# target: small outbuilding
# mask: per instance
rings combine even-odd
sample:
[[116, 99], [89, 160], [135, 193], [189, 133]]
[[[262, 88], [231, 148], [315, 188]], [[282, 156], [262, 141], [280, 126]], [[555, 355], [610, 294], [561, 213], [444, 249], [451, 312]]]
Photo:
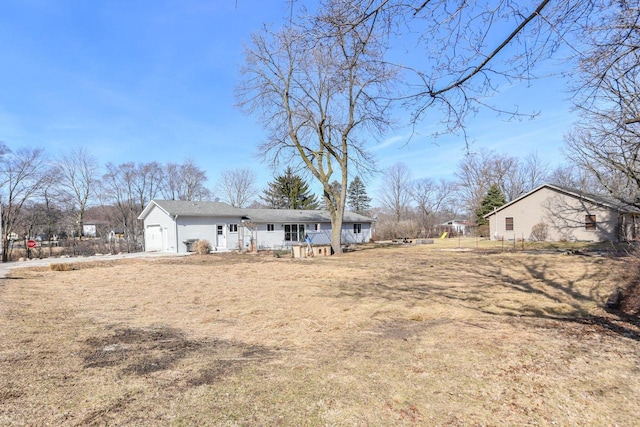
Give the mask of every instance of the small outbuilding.
[[606, 241], [628, 241], [637, 239], [640, 231], [640, 210], [609, 197], [584, 193], [580, 191], [550, 184], [544, 184], [484, 216], [488, 220], [492, 239], [518, 240], [581, 241], [601, 242]]
[[304, 242], [301, 242], [293, 246], [293, 258], [305, 258], [327, 256], [332, 255], [331, 240], [330, 232], [312, 231], [308, 231]]

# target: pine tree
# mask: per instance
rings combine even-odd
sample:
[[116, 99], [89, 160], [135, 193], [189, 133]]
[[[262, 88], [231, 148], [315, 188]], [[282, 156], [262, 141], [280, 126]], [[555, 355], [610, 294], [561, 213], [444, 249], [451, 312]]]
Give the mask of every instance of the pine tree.
[[347, 191], [347, 201], [349, 208], [357, 213], [361, 214], [365, 214], [370, 208], [370, 203], [372, 199], [368, 197], [365, 186], [364, 182], [357, 175], [349, 185]]
[[275, 177], [275, 180], [268, 184], [268, 188], [264, 190], [261, 199], [269, 208], [280, 209], [293, 209], [312, 210], [318, 208], [318, 201], [315, 195], [310, 193], [309, 186], [301, 176], [295, 174], [290, 167], [285, 170], [284, 174]]
[[476, 221], [477, 225], [488, 225], [488, 220], [483, 216], [491, 212], [496, 208], [500, 207], [506, 203], [506, 199], [504, 194], [501, 190], [497, 184], [493, 184], [489, 189], [486, 196], [482, 200], [480, 208], [476, 212]]

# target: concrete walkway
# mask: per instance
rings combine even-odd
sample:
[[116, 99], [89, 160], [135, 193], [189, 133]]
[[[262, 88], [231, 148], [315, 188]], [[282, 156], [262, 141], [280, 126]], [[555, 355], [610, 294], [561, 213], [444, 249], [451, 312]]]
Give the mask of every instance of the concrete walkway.
[[33, 259], [20, 262], [14, 262], [0, 263], [0, 279], [6, 277], [11, 269], [20, 268], [25, 268], [43, 266], [48, 266], [54, 263], [68, 263], [91, 262], [123, 259], [136, 258], [159, 258], [178, 257], [191, 255], [191, 253], [179, 253], [181, 254], [162, 252], [138, 252], [134, 253], [124, 253], [113, 255], [85, 256], [74, 257]]

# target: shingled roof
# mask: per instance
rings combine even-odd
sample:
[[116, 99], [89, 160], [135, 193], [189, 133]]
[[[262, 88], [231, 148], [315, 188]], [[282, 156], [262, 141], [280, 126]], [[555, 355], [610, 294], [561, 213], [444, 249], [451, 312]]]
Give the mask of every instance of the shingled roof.
[[198, 217], [221, 216], [238, 216], [238, 210], [227, 204], [222, 202], [185, 201], [173, 200], [152, 200], [143, 211], [139, 217], [144, 218], [150, 209], [154, 204], [171, 216], [194, 216]]
[[550, 189], [562, 194], [568, 195], [577, 199], [584, 200], [603, 207], [622, 213], [627, 213], [640, 214], [640, 209], [624, 203], [611, 197], [586, 193], [579, 190], [552, 184], [544, 184], [505, 204], [493, 211], [483, 216], [487, 218], [507, 207], [515, 203], [544, 188]]
[[[138, 217], [143, 220], [154, 205], [166, 212], [170, 216], [215, 217], [238, 217], [260, 223], [274, 223], [281, 222], [304, 223], [331, 222], [331, 218], [328, 210], [300, 210], [278, 209], [259, 209], [235, 208], [223, 202], [201, 202], [166, 200], [152, 200]], [[352, 223], [361, 223], [374, 222], [371, 218], [352, 212], [345, 211], [343, 219], [344, 222]]]

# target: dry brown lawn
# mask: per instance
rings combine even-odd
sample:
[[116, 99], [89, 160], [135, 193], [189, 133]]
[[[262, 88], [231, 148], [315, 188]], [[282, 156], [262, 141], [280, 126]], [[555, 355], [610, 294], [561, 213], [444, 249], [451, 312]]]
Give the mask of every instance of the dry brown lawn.
[[499, 253], [435, 250], [428, 246], [407, 246], [365, 249], [335, 257], [295, 260], [259, 255], [211, 255], [172, 259], [134, 260], [75, 265], [74, 271], [55, 271], [45, 268], [16, 270], [0, 283], [0, 425], [169, 425], [388, 426], [393, 425], [492, 426], [505, 425], [628, 426], [640, 424], [638, 409], [640, 390], [640, 328], [632, 321], [619, 318], [601, 309], [613, 287], [631, 279], [629, 260], [555, 253]]

